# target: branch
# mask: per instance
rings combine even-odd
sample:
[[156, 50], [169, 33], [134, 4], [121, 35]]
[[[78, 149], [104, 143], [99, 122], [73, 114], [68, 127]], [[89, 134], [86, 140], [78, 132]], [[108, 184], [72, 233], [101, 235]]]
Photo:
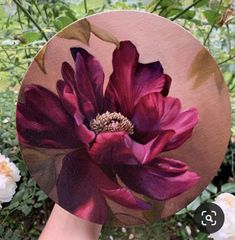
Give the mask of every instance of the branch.
[[198, 0], [196, 1], [189, 6], [170, 20], [174, 21], [175, 21], [175, 20], [183, 15], [189, 10], [193, 7], [197, 5], [198, 3], [202, 1], [203, 0]]
[[33, 18], [30, 14], [21, 4], [18, 0], [13, 0], [13, 1], [24, 13], [33, 23], [41, 33], [42, 35], [46, 40], [47, 42], [48, 40], [48, 39], [45, 33], [35, 20]]
[[235, 55], [231, 56], [228, 58], [218, 63], [218, 65], [221, 65], [235, 58]]
[[87, 2], [88, 1], [84, 0], [84, 5], [85, 13], [88, 13]]
[[205, 39], [204, 38], [204, 43], [202, 44], [206, 45], [207, 42], [210, 36], [210, 35], [212, 32], [215, 26], [215, 22], [211, 27]]

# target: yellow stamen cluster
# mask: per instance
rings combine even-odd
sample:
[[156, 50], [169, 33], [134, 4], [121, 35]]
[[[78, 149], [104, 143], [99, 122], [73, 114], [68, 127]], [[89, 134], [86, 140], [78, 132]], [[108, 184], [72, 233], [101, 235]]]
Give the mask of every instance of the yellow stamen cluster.
[[90, 128], [97, 134], [103, 132], [111, 132], [124, 131], [128, 133], [129, 134], [133, 134], [134, 132], [134, 128], [131, 122], [125, 117], [120, 113], [114, 112], [111, 113], [108, 111], [100, 115], [99, 113], [96, 117], [96, 118], [90, 121]]

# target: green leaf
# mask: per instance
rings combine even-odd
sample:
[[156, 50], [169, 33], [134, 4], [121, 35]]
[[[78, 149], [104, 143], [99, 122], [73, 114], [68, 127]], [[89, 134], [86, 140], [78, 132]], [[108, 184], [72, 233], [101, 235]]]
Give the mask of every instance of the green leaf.
[[194, 6], [198, 8], [208, 4], [209, 2], [209, 0], [203, 0], [201, 1], [197, 4]]
[[21, 210], [24, 214], [26, 217], [32, 210], [32, 206], [24, 205], [20, 208], [18, 209]]
[[67, 16], [61, 16], [57, 18], [56, 19], [54, 23], [56, 30], [59, 31], [68, 25], [73, 22], [73, 19]]
[[10, 207], [13, 203], [17, 202], [19, 202], [23, 199], [24, 193], [24, 189], [23, 189], [19, 191], [14, 195], [14, 196], [11, 202], [11, 203]]
[[208, 235], [205, 233], [200, 232], [196, 237], [195, 240], [208, 240]]
[[35, 208], [38, 208], [42, 206], [42, 203], [36, 203], [32, 206]]
[[227, 184], [223, 184], [221, 188], [221, 192], [226, 193], [226, 192], [229, 193], [235, 193], [235, 183], [225, 183]]
[[213, 10], [207, 10], [203, 12], [203, 14], [207, 20], [210, 25], [212, 25], [216, 23], [218, 20], [219, 22], [219, 17], [220, 17], [218, 12], [217, 12]]
[[206, 200], [210, 199], [211, 194], [210, 193], [209, 191], [205, 190], [201, 193], [200, 197], [202, 202], [205, 202]]
[[188, 10], [186, 13], [181, 16], [181, 18], [187, 19], [191, 19], [195, 17], [196, 13], [194, 10]]
[[184, 208], [182, 209], [175, 214], [177, 215], [181, 215], [186, 213], [188, 211], [186, 210], [188, 209]]
[[8, 206], [8, 209], [11, 210], [18, 207], [19, 206], [19, 202], [15, 202], [11, 204]]
[[196, 199], [187, 206], [187, 210], [192, 211], [194, 211], [200, 206], [201, 202], [200, 197], [197, 197]]
[[27, 43], [30, 43], [41, 39], [42, 37], [40, 33], [36, 32], [25, 32], [24, 34], [23, 32], [23, 37]]
[[4, 231], [4, 228], [1, 224], [0, 226], [0, 235], [2, 235]]
[[210, 192], [216, 194], [218, 190], [216, 186], [214, 184], [210, 183], [207, 187], [206, 189]]
[[44, 193], [44, 192], [40, 190], [40, 191], [37, 192], [36, 195], [39, 196], [38, 199], [38, 201], [43, 201], [49, 197]]

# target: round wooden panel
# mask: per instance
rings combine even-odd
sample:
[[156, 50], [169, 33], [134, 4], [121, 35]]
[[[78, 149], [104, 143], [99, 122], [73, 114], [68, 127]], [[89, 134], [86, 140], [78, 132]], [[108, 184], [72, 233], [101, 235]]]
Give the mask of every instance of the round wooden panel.
[[[216, 173], [224, 157], [230, 133], [230, 104], [227, 88], [217, 64], [208, 52], [191, 34], [181, 27], [164, 18], [147, 13], [134, 11], [111, 11], [87, 17], [72, 24], [53, 37], [42, 49], [35, 58], [25, 75], [19, 96], [17, 108], [17, 131], [23, 157], [27, 164], [32, 175], [42, 189], [58, 204], [79, 217], [94, 222], [116, 226], [145, 224], [173, 214], [188, 204], [202, 192]], [[181, 103], [181, 112], [193, 107], [198, 113], [198, 122], [190, 129], [182, 130], [184, 135], [180, 135], [183, 143], [176, 147], [162, 147], [161, 151], [152, 147], [149, 151], [156, 155], [146, 161], [133, 150], [136, 143], [139, 149], [150, 141], [141, 141], [145, 138], [125, 134], [127, 141], [132, 141], [124, 146], [119, 140], [121, 134], [112, 139], [101, 132], [94, 134], [86, 117], [81, 117], [80, 112], [93, 115], [92, 108], [98, 108], [97, 94], [101, 91], [97, 86], [103, 88], [103, 95], [111, 80], [113, 89], [117, 84], [122, 84], [121, 88], [116, 87], [119, 105], [112, 99], [106, 100], [106, 110], [116, 104], [121, 113], [131, 120], [131, 112], [138, 104], [136, 99], [146, 98], [147, 94], [154, 94], [160, 99], [178, 99]], [[124, 166], [138, 169], [139, 179], [121, 173]], [[154, 114], [154, 109], [148, 110], [148, 100], [146, 112], [140, 111], [146, 121], [138, 123], [145, 129], [149, 118]], [[156, 184], [150, 176], [149, 185], [145, 173], [139, 174], [142, 169], [152, 168]], [[132, 88], [136, 104], [129, 104], [130, 87], [128, 79], [136, 81]], [[178, 180], [176, 188], [182, 189], [172, 194], [165, 189], [174, 187]], [[139, 84], [138, 76], [144, 81], [136, 94], [135, 86]], [[167, 162], [168, 158], [180, 160], [174, 166]], [[186, 126], [196, 119], [196, 115], [184, 123], [178, 123]], [[170, 106], [166, 116], [171, 116], [174, 106]], [[192, 172], [193, 184], [186, 185], [191, 181], [188, 172]], [[104, 73], [104, 85], [99, 84], [103, 77], [101, 68]], [[158, 60], [165, 71], [163, 75], [159, 65]], [[150, 76], [154, 76], [159, 83], [156, 87], [155, 80]], [[85, 128], [78, 127], [82, 120]], [[156, 143], [163, 144], [160, 136]], [[139, 125], [134, 123], [134, 132]], [[175, 126], [170, 126], [169, 135]], [[111, 93], [105, 98], [113, 98]], [[112, 154], [109, 145], [112, 141]], [[123, 53], [125, 47], [129, 53]], [[166, 83], [171, 78], [171, 85]], [[102, 140], [106, 143], [98, 145]], [[95, 106], [90, 103], [95, 100]], [[119, 60], [123, 55], [123, 62]], [[96, 143], [96, 150], [92, 149]], [[76, 56], [79, 51], [80, 57]], [[124, 152], [128, 151], [127, 157]]]

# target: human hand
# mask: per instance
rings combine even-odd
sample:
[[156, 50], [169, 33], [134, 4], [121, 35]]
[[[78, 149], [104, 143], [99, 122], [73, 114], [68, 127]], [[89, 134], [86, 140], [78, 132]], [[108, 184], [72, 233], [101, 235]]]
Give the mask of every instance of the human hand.
[[50, 216], [48, 221], [39, 239], [40, 240], [98, 240], [102, 226], [102, 225], [97, 224], [86, 221], [79, 218], [73, 215], [62, 208], [56, 204], [55, 205]]

